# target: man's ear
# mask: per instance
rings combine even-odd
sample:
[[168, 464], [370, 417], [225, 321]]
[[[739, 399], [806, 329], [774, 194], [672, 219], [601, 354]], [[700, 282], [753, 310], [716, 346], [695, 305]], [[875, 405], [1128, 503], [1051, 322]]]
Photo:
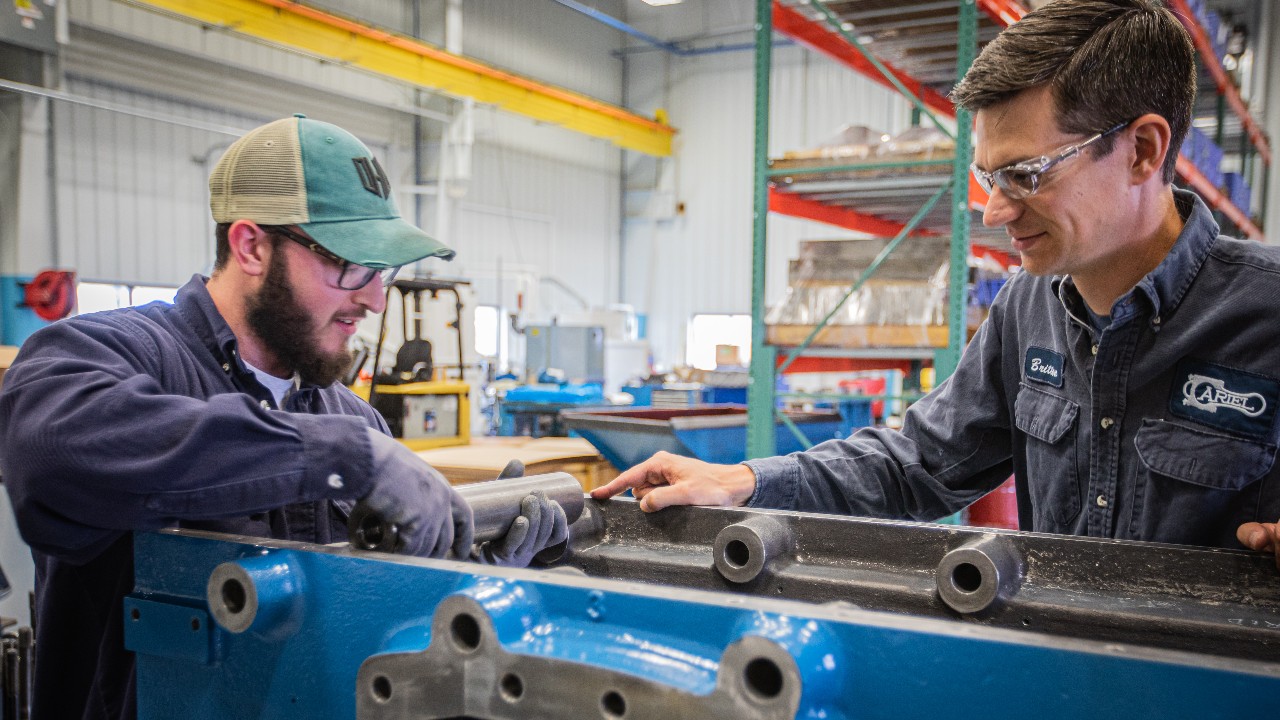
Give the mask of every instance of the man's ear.
[[1134, 135], [1135, 144], [1133, 163], [1131, 168], [1132, 180], [1135, 185], [1140, 185], [1150, 180], [1152, 176], [1161, 174], [1167, 154], [1179, 150], [1170, 146], [1171, 130], [1167, 120], [1158, 114], [1149, 113], [1132, 122], [1130, 130]]
[[243, 273], [250, 276], [264, 275], [268, 269], [273, 248], [270, 236], [252, 221], [238, 220], [232, 224], [228, 230], [228, 240], [230, 252], [230, 261], [238, 266]]

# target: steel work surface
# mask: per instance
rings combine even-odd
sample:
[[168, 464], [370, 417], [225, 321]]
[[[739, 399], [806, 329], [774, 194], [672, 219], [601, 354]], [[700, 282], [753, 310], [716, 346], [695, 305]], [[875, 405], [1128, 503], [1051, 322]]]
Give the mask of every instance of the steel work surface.
[[632, 501], [588, 502], [558, 569], [514, 570], [188, 531], [140, 534], [135, 538], [136, 588], [125, 604], [126, 645], [137, 653], [140, 718], [627, 718], [933, 718], [943, 714], [997, 717], [1225, 718], [1272, 711], [1280, 692], [1280, 576], [1265, 555], [749, 510], [677, 508], [645, 516]]

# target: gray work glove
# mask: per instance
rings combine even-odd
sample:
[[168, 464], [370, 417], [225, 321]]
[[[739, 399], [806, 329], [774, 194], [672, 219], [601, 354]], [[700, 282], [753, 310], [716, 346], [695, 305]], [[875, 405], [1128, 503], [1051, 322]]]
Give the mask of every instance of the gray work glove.
[[468, 558], [473, 542], [473, 517], [471, 508], [442, 475], [401, 443], [371, 427], [368, 432], [373, 452], [373, 489], [359, 501], [383, 519], [396, 524], [399, 536], [396, 552], [423, 557], [443, 558], [451, 549], [455, 558]]
[[504, 537], [483, 543], [475, 550], [474, 559], [480, 563], [510, 567], [527, 567], [537, 553], [549, 547], [565, 542], [568, 536], [568, 522], [563, 508], [548, 497], [544, 491], [538, 490], [524, 497], [521, 503], [521, 515], [515, 519]]

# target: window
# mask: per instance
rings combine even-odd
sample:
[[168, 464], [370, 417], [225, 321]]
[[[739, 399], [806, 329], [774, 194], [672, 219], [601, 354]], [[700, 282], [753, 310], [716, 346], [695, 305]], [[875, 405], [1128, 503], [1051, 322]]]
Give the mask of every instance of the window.
[[750, 362], [751, 340], [751, 316], [747, 314], [695, 314], [689, 323], [686, 342], [686, 364], [700, 369], [713, 370], [717, 368], [717, 346], [736, 346], [738, 350], [737, 355], [744, 366]]
[[476, 353], [483, 357], [498, 358], [500, 350], [500, 340], [499, 336], [500, 324], [500, 312], [497, 306], [480, 305], [474, 308], [474, 340]]
[[92, 282], [79, 282], [77, 286], [77, 314], [82, 314], [144, 304], [157, 300], [172, 303], [176, 295], [177, 287], [134, 285], [122, 285]]

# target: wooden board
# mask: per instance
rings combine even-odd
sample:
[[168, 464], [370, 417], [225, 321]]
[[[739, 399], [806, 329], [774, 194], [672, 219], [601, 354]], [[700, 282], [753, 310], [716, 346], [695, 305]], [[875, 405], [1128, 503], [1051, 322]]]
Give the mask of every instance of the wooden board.
[[567, 472], [575, 476], [587, 491], [611, 481], [619, 472], [588, 442], [582, 438], [475, 437], [471, 445], [419, 451], [418, 455], [438, 470], [454, 485], [495, 479], [510, 460], [517, 459], [524, 463], [526, 476], [551, 472]]
[[[853, 348], [876, 348], [947, 347], [948, 328], [941, 325], [918, 326], [896, 325], [875, 326], [871, 325], [831, 325], [824, 328], [815, 339], [813, 346]], [[767, 342], [785, 347], [799, 345], [812, 330], [814, 326], [804, 325], [770, 325], [767, 329]]]

